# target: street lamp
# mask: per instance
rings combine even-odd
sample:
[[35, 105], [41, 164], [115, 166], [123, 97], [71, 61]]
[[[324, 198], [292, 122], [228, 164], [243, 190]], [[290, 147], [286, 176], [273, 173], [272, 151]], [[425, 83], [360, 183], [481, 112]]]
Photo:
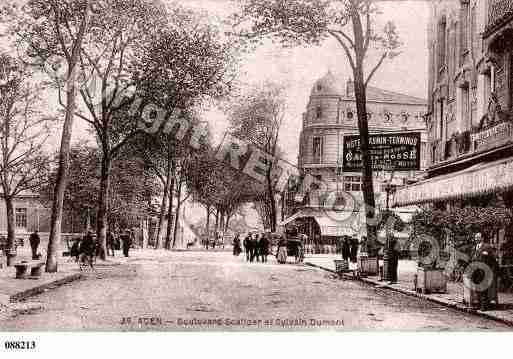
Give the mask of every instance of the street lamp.
[[397, 267], [395, 262], [395, 258], [392, 240], [393, 230], [390, 226], [389, 215], [390, 210], [389, 203], [390, 194], [395, 191], [395, 186], [392, 182], [394, 175], [394, 167], [389, 164], [384, 165], [382, 170], [384, 182], [384, 189], [386, 193], [386, 206], [387, 220], [385, 224], [385, 233], [386, 237], [384, 254], [383, 259], [383, 273], [385, 281], [393, 281], [397, 279]]

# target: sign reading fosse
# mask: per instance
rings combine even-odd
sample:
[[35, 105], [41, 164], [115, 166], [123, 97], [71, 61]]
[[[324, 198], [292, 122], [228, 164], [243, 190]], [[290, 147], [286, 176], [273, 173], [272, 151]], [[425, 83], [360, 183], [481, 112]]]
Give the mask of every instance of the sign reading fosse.
[[[373, 134], [369, 136], [369, 148], [372, 165], [373, 170], [380, 170], [384, 168], [392, 168], [397, 171], [420, 170], [420, 152], [421, 136], [420, 132], [409, 132], [407, 133], [399, 133]], [[360, 136], [354, 135], [349, 136], [344, 136], [343, 147], [343, 171], [361, 171], [362, 167], [362, 157], [360, 145]]]

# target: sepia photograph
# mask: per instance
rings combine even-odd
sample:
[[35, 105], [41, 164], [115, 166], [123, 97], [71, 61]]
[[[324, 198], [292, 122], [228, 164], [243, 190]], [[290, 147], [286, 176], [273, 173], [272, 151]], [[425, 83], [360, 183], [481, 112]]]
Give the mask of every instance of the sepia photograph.
[[315, 336], [364, 333], [512, 332], [513, 326], [513, 0], [1, 0], [0, 17], [0, 353], [37, 351], [42, 341], [35, 333], [155, 333], [269, 334], [290, 333]]

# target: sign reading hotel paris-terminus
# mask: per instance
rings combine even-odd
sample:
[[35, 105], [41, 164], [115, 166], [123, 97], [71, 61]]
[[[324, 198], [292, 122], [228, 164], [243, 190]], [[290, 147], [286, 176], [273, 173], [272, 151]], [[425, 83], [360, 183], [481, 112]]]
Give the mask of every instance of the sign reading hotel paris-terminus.
[[[421, 136], [420, 132], [410, 132], [406, 133], [371, 134], [369, 137], [370, 151], [373, 170], [380, 170], [384, 168], [392, 168], [396, 171], [408, 171], [420, 169], [420, 150]], [[356, 135], [344, 136], [343, 147], [343, 171], [360, 171], [362, 168], [362, 160], [360, 146], [360, 136]]]

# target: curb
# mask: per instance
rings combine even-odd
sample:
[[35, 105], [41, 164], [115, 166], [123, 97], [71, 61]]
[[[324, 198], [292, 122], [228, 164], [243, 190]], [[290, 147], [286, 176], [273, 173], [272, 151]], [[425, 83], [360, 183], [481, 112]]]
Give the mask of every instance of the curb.
[[76, 274], [71, 274], [57, 280], [43, 284], [9, 296], [9, 302], [18, 302], [23, 300], [27, 298], [41, 293], [48, 289], [66, 284], [67, 283], [80, 279], [83, 277], [82, 273], [74, 273]]
[[[379, 288], [388, 289], [405, 295], [412, 296], [432, 302], [447, 307], [467, 313], [493, 320], [509, 326], [513, 326], [513, 318], [512, 320], [497, 317], [484, 311], [470, 308], [460, 303], [430, 296], [415, 291], [393, 286], [388, 284], [384, 284], [376, 280], [363, 277], [356, 278], [361, 282], [375, 286], [379, 286]], [[308, 262], [304, 262], [305, 265], [327, 271], [331, 273], [338, 274], [337, 272], [331, 269]], [[347, 279], [356, 279], [351, 276], [343, 275]]]

